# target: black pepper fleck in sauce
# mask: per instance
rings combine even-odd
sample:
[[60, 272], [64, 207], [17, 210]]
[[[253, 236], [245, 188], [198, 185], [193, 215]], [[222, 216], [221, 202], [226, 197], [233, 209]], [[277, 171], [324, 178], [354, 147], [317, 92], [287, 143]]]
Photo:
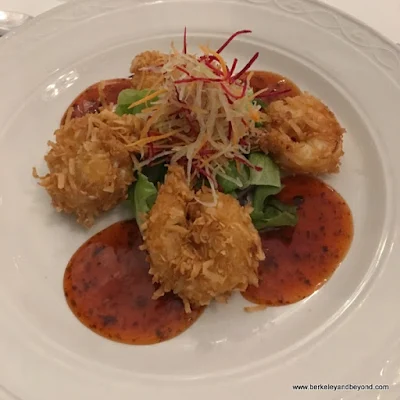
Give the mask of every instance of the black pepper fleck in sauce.
[[283, 202], [297, 205], [299, 221], [296, 227], [266, 232], [261, 234], [262, 243], [266, 258], [259, 266], [259, 287], [250, 286], [243, 294], [245, 298], [254, 303], [274, 306], [293, 303], [304, 299], [315, 291], [329, 279], [345, 256], [350, 246], [353, 236], [353, 221], [351, 211], [342, 197], [328, 185], [316, 178], [305, 176], [294, 176], [283, 179], [284, 188], [278, 197]]
[[145, 251], [138, 250], [143, 241], [135, 221], [126, 221], [117, 223], [98, 233], [81, 246], [73, 256], [66, 269], [64, 277], [64, 290], [66, 299], [72, 311], [83, 324], [95, 332], [105, 337], [119, 342], [131, 344], [151, 344], [161, 342], [174, 337], [183, 332], [197, 320], [202, 313], [204, 309], [195, 309], [189, 314], [185, 313], [182, 301], [176, 296], [169, 294], [164, 296], [157, 300], [151, 299], [155, 289], [152, 283]]

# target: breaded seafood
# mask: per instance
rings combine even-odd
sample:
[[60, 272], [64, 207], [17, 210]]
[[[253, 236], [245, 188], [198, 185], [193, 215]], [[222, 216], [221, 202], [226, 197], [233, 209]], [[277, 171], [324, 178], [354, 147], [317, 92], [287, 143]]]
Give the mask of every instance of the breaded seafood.
[[133, 75], [132, 82], [133, 87], [137, 89], [153, 89], [159, 86], [163, 81], [163, 77], [161, 67], [168, 61], [168, 55], [157, 51], [146, 51], [139, 54], [132, 60], [130, 71]]
[[181, 166], [170, 166], [165, 182], [161, 187], [155, 204], [151, 210], [143, 227], [145, 247], [148, 252], [151, 266], [150, 272], [153, 276], [153, 281], [160, 286], [153, 296], [157, 298], [170, 291], [174, 292], [183, 299], [186, 311], [190, 312], [192, 306], [196, 307], [207, 305], [214, 299], [225, 301], [234, 290], [244, 291], [249, 284], [258, 285], [257, 273], [259, 262], [264, 258], [259, 235], [252, 223], [248, 208], [242, 206], [231, 196], [219, 193], [216, 207], [208, 207], [202, 204], [212, 202], [212, 196], [206, 188], [196, 194], [199, 201], [194, 201], [195, 193], [187, 186], [184, 170]]
[[339, 172], [340, 159], [343, 154], [343, 135], [345, 131], [340, 125], [332, 111], [318, 99], [308, 93], [304, 93], [298, 96], [272, 102], [266, 110], [272, 121], [270, 130], [261, 137], [260, 146], [263, 151], [270, 154], [283, 169], [293, 173], [304, 173], [321, 174]]
[[87, 227], [93, 225], [95, 217], [104, 211], [111, 209], [126, 197], [128, 186], [133, 182], [132, 161], [129, 153], [126, 149], [126, 145], [136, 140], [136, 130], [140, 125], [131, 114], [120, 117], [109, 111], [105, 110], [98, 114], [86, 114], [85, 116], [69, 120], [55, 132], [55, 142], [49, 141], [50, 150], [45, 157], [49, 171], [45, 176], [40, 177], [34, 168], [34, 176], [39, 179], [39, 184], [45, 188], [51, 197], [53, 206], [60, 212], [71, 213], [75, 214], [79, 223]]

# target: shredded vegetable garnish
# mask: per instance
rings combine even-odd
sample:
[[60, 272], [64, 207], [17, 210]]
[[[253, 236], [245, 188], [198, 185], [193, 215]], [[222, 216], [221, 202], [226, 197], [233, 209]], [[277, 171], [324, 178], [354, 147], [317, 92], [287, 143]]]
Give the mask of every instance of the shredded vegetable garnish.
[[261, 106], [254, 100], [255, 96], [249, 84], [252, 74], [246, 74], [259, 56], [257, 52], [237, 73], [238, 60], [234, 59], [229, 67], [221, 54], [236, 36], [252, 32], [248, 30], [235, 32], [216, 52], [207, 46], [200, 46], [201, 55], [188, 54], [186, 32], [185, 28], [182, 53], [173, 47], [167, 61], [161, 69], [163, 81], [158, 89], [141, 100], [133, 103], [131, 108], [154, 99], [150, 106], [136, 115], [145, 122], [138, 141], [130, 145], [134, 151], [143, 155], [140, 159], [134, 158], [134, 169], [139, 170], [146, 165], [150, 165], [164, 157], [171, 163], [179, 163], [185, 166], [188, 184], [192, 186], [199, 179], [206, 180], [213, 193], [214, 201], [208, 205], [216, 204], [218, 186], [217, 175], [225, 176], [224, 171], [229, 159], [256, 169], [245, 156], [249, 154], [251, 145], [260, 133], [258, 126], [262, 123], [268, 122], [266, 114], [260, 112]]

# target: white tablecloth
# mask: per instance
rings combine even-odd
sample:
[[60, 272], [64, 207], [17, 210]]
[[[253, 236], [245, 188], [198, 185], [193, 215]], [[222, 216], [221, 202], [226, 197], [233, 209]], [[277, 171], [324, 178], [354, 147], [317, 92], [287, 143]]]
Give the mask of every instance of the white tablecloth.
[[[382, 33], [389, 38], [400, 44], [400, 0], [321, 0], [348, 13], [356, 17]], [[19, 11], [35, 16], [52, 8], [62, 3], [62, 0], [0, 0], [0, 10]]]

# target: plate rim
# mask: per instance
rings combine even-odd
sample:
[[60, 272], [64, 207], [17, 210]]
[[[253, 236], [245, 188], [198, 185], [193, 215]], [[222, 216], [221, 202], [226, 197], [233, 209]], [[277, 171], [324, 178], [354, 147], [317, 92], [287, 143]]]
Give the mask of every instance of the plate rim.
[[[40, 26], [40, 21], [45, 20], [50, 17], [56, 16], [63, 13], [64, 9], [68, 9], [78, 3], [94, 3], [105, 2], [102, 0], [97, 1], [87, 0], [85, 1], [79, 0], [77, 2], [67, 3], [60, 6], [53, 10], [51, 10], [38, 17], [36, 25], [32, 21], [25, 27], [23, 27], [14, 34], [6, 38], [9, 42], [11, 47], [14, 39], [25, 35], [29, 35], [31, 27], [28, 25]], [[386, 38], [386, 37], [356, 18], [348, 15], [342, 11], [319, 1], [315, 2], [308, 0], [302, 0], [299, 2], [310, 3], [318, 3], [325, 8], [332, 10], [334, 13], [338, 13], [347, 19], [351, 20], [381, 38], [384, 42], [392, 47], [396, 54], [400, 54], [400, 52], [395, 43]], [[141, 4], [151, 4], [158, 3], [158, 1], [146, 1], [136, 0], [131, 2], [131, 3], [135, 2]], [[240, 0], [242, 1], [234, 1], [234, 3], [247, 3], [254, 4], [253, 1]], [[181, 1], [167, 0], [162, 1], [162, 3], [178, 3]], [[189, 0], [195, 2], [210, 2], [207, 0]], [[230, 3], [233, 1], [227, 0], [218, 0], [218, 2]], [[395, 79], [397, 87], [400, 88], [399, 82]], [[0, 52], [1, 50], [1, 43], [0, 45]]]

